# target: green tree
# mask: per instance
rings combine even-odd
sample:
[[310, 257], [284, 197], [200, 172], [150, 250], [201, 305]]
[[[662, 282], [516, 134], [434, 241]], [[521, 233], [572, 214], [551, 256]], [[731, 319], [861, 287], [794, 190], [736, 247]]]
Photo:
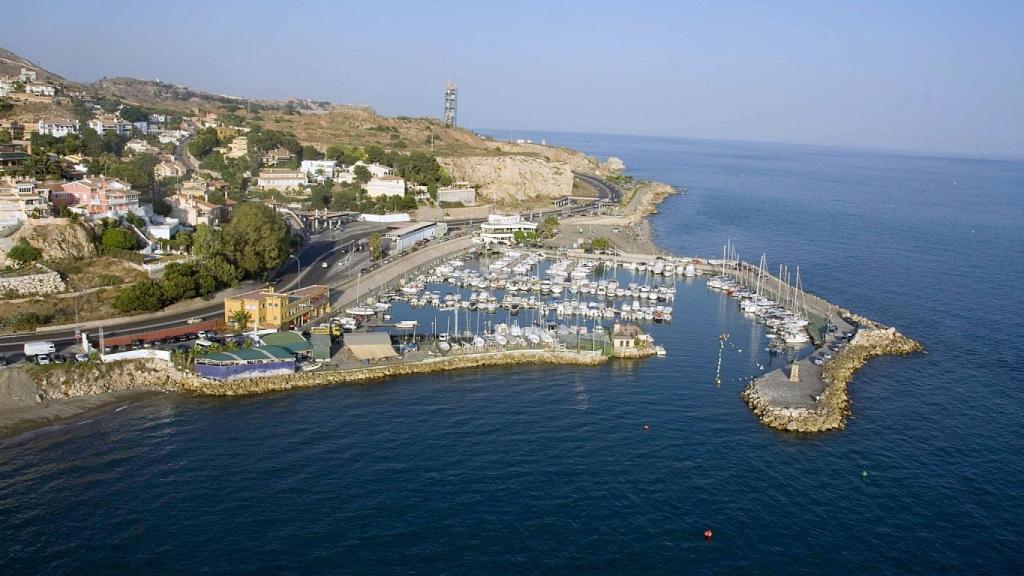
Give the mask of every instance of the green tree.
[[236, 330], [244, 331], [252, 319], [251, 315], [246, 311], [240, 309], [231, 314], [229, 318], [232, 324], [235, 326]]
[[149, 312], [159, 310], [164, 306], [163, 291], [157, 283], [152, 281], [141, 281], [123, 289], [113, 301], [114, 308], [123, 312]]
[[382, 241], [380, 233], [373, 232], [368, 239], [368, 244], [372, 260], [376, 260], [380, 258], [382, 250]]
[[553, 238], [560, 228], [559, 220], [554, 216], [546, 216], [538, 227], [538, 232], [544, 237]]
[[381, 147], [374, 145], [370, 145], [365, 148], [365, 153], [367, 161], [371, 163], [382, 162], [386, 159], [386, 153]]
[[121, 228], [107, 228], [102, 232], [101, 243], [104, 247], [128, 250], [134, 250], [137, 246], [137, 239], [134, 233], [128, 230]]
[[591, 240], [590, 245], [591, 249], [596, 250], [606, 250], [610, 248], [611, 244], [609, 240], [602, 237], [598, 237]]
[[9, 130], [0, 127], [0, 144], [8, 144], [12, 142], [12, 136]]
[[22, 236], [18, 241], [11, 249], [7, 251], [6, 256], [10, 259], [23, 264], [37, 261], [42, 255], [41, 251], [37, 248], [33, 246]]
[[372, 177], [371, 173], [367, 167], [363, 165], [356, 165], [353, 170], [354, 175], [356, 180], [361, 184], [365, 184], [370, 181]]
[[164, 301], [168, 303], [175, 302], [185, 299], [191, 298], [196, 295], [196, 288], [193, 267], [187, 264], [177, 263], [170, 263], [165, 269], [164, 275], [159, 284], [161, 289]]
[[192, 155], [201, 160], [211, 153], [213, 149], [220, 145], [215, 128], [206, 128], [198, 133], [188, 145], [188, 150]]
[[175, 250], [183, 252], [188, 252], [191, 248], [193, 244], [194, 238], [192, 233], [186, 231], [182, 231], [175, 235], [171, 242], [171, 247]]
[[264, 204], [246, 203], [239, 206], [230, 220], [223, 228], [221, 236], [224, 256], [246, 277], [253, 277], [277, 268], [288, 255], [290, 242], [289, 230], [283, 219], [270, 207]]
[[123, 106], [119, 112], [119, 116], [126, 121], [134, 123], [137, 122], [146, 122], [149, 118], [149, 112], [142, 108], [133, 105]]
[[301, 160], [318, 160], [323, 159], [324, 156], [314, 146], [308, 145], [304, 145], [301, 149]]
[[200, 257], [212, 256], [218, 254], [221, 250], [221, 245], [220, 232], [216, 229], [206, 224], [197, 224], [192, 238], [193, 255]]

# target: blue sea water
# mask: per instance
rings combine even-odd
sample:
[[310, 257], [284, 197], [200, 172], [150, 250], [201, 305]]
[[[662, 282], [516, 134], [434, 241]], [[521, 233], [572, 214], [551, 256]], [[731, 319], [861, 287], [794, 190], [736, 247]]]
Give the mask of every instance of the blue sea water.
[[[670, 357], [587, 368], [529, 366], [460, 372], [226, 400], [160, 397], [82, 422], [41, 431], [0, 443], [0, 568], [7, 574], [154, 573], [728, 573], [801, 574], [834, 573], [1015, 573], [1024, 568], [1024, 425], [1021, 355], [1024, 217], [1024, 162], [920, 156], [829, 148], [673, 139], [538, 133], [521, 135], [625, 160], [631, 174], [687, 187], [689, 193], [668, 198], [653, 221], [657, 240], [676, 253], [714, 256], [730, 238], [744, 257], [799, 265], [807, 289], [922, 340], [929, 354], [872, 360], [851, 383], [853, 417], [845, 430], [814, 436], [785, 435], [760, 426], [738, 394], [763, 357], [758, 327], [739, 316], [734, 302], [704, 289], [699, 281], [680, 284], [674, 323], [651, 329]], [[719, 333], [732, 333], [720, 388], [713, 384]], [[715, 531], [711, 543], [700, 536], [707, 527]]]

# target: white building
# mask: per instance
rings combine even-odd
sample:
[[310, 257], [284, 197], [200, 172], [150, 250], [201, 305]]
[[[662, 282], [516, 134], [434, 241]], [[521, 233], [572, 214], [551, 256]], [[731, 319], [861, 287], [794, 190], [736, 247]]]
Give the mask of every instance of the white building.
[[25, 85], [24, 92], [31, 94], [51, 97], [55, 95], [55, 87], [45, 84], [30, 83]]
[[456, 203], [460, 202], [467, 206], [472, 206], [476, 204], [476, 190], [469, 187], [449, 187], [445, 188], [441, 188], [437, 190], [437, 202], [443, 202]]
[[405, 225], [389, 232], [384, 235], [385, 238], [391, 241], [391, 253], [397, 253], [402, 252], [412, 247], [421, 241], [439, 238], [444, 235], [446, 229], [446, 225], [433, 222], [418, 222]]
[[125, 146], [125, 150], [135, 153], [141, 153], [154, 154], [159, 152], [160, 150], [152, 146], [145, 141], [140, 139], [132, 139], [127, 142]]
[[286, 169], [269, 169], [260, 171], [257, 181], [258, 186], [263, 189], [272, 189], [281, 191], [301, 188], [306, 182], [306, 175], [301, 171]]
[[111, 117], [102, 117], [93, 119], [88, 121], [87, 125], [101, 135], [107, 132], [113, 132], [119, 135], [130, 135], [133, 127], [131, 123]]
[[300, 164], [299, 170], [305, 174], [310, 181], [317, 181], [321, 182], [327, 179], [333, 179], [337, 166], [337, 162], [333, 160], [303, 160]]
[[55, 137], [64, 137], [70, 134], [78, 134], [80, 125], [79, 120], [61, 119], [52, 119], [48, 120], [38, 120], [36, 132], [42, 135], [47, 135]]
[[367, 164], [360, 160], [350, 167], [349, 171], [353, 173], [356, 166], [365, 166], [373, 178], [380, 178], [386, 176], [391, 176], [395, 173], [392, 168], [377, 163]]
[[28, 83], [29, 82], [37, 82], [37, 75], [36, 71], [29, 69], [21, 68], [19, 79], [22, 82]]
[[487, 222], [481, 223], [479, 234], [473, 242], [481, 243], [514, 244], [515, 232], [529, 232], [536, 231], [537, 223], [523, 221], [519, 215], [504, 215], [490, 214]]
[[34, 215], [38, 217], [48, 217], [51, 213], [51, 205], [43, 191], [37, 191], [33, 182], [18, 182], [8, 184], [0, 183], [0, 224], [3, 224], [26, 220]]
[[390, 175], [374, 178], [365, 185], [365, 189], [369, 197], [374, 198], [382, 196], [404, 196], [405, 192], [405, 180], [401, 177]]

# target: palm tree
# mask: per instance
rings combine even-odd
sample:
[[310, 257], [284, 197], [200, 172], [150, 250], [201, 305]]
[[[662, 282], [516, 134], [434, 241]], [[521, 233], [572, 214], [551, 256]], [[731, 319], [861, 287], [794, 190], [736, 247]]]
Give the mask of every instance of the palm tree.
[[237, 310], [230, 315], [230, 320], [236, 327], [240, 331], [244, 331], [252, 317], [246, 310]]

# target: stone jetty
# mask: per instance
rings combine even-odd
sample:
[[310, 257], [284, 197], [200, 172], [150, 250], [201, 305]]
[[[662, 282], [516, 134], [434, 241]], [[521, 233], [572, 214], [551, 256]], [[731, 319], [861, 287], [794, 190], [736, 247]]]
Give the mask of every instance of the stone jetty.
[[599, 352], [579, 352], [568, 350], [529, 349], [442, 357], [422, 361], [362, 367], [356, 369], [311, 371], [279, 376], [221, 381], [202, 378], [177, 368], [162, 360], [131, 360], [108, 364], [91, 364], [43, 369], [34, 375], [38, 386], [38, 400], [63, 399], [130, 390], [149, 390], [211, 396], [236, 396], [346, 383], [352, 383], [392, 377], [462, 369], [529, 364], [547, 364], [593, 366], [607, 362], [609, 357]]
[[[822, 366], [817, 366], [805, 360], [796, 363], [786, 372], [777, 370], [755, 379], [743, 390], [741, 396], [762, 423], [774, 429], [810, 433], [844, 428], [850, 409], [848, 386], [855, 372], [873, 357], [888, 355], [905, 355], [923, 350], [921, 344], [901, 334], [893, 328], [881, 327], [871, 322], [871, 327], [862, 327], [851, 341]], [[795, 369], [797, 377], [791, 378]]]

